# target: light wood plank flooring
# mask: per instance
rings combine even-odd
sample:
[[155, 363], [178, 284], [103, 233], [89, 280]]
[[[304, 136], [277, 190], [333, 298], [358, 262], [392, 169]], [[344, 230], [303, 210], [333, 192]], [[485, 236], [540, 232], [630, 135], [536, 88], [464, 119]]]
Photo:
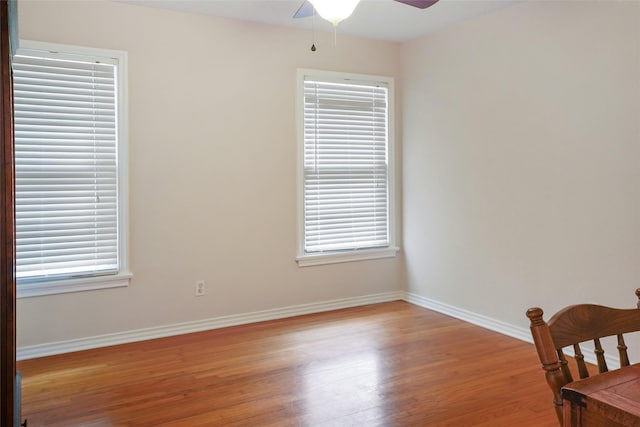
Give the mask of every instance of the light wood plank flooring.
[[17, 367], [23, 372], [23, 415], [31, 426], [315, 426], [557, 426], [548, 390], [533, 345], [403, 302], [391, 302], [154, 340], [19, 362]]

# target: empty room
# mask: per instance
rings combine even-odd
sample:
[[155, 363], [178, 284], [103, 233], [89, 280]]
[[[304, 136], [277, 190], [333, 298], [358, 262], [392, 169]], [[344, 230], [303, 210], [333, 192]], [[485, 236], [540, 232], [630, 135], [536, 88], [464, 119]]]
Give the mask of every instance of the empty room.
[[[2, 409], [18, 422], [34, 426], [534, 426], [580, 425], [639, 425], [640, 411], [620, 405], [604, 409], [600, 394], [570, 386], [600, 378], [640, 378], [640, 335], [631, 333], [623, 345], [614, 336], [640, 330], [636, 315], [640, 274], [640, 0], [450, 0], [428, 1], [371, 0], [334, 2], [353, 9], [338, 19], [325, 10], [323, 1], [176, 0], [3, 0], [3, 47], [13, 77], [3, 91], [5, 117], [3, 175], [2, 255], [3, 364]], [[561, 349], [546, 350], [546, 343], [560, 342], [552, 315], [573, 304], [616, 308], [593, 316], [612, 326], [583, 349], [590, 379], [554, 380], [565, 369]], [[570, 368], [583, 356], [563, 340]], [[581, 336], [603, 332], [595, 319]]]

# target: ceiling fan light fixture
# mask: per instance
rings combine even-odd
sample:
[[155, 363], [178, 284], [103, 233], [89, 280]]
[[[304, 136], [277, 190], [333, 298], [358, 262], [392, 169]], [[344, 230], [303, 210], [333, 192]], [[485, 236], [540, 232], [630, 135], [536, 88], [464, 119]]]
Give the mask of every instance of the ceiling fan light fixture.
[[335, 26], [336, 26], [343, 20], [349, 17], [353, 12], [360, 0], [309, 0], [319, 15], [326, 20], [330, 22]]

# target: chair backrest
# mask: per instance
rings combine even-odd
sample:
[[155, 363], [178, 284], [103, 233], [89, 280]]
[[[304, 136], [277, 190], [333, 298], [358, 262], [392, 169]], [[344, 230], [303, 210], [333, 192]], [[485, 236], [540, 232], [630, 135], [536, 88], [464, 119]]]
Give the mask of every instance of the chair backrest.
[[[557, 313], [546, 323], [543, 319], [543, 310], [539, 308], [530, 308], [526, 314], [530, 321], [530, 327], [535, 346], [544, 371], [547, 382], [553, 393], [553, 402], [559, 421], [562, 426], [562, 405], [561, 388], [574, 380], [563, 351], [567, 347], [572, 347], [580, 380], [589, 377], [589, 372], [579, 343], [593, 341], [599, 374], [609, 370], [604, 355], [604, 351], [600, 341], [601, 338], [613, 336], [617, 337], [617, 348], [621, 366], [629, 366], [629, 360], [623, 334], [640, 331], [640, 301], [635, 309], [618, 309], [590, 304], [573, 305], [565, 308]], [[640, 287], [635, 293], [640, 300]]]

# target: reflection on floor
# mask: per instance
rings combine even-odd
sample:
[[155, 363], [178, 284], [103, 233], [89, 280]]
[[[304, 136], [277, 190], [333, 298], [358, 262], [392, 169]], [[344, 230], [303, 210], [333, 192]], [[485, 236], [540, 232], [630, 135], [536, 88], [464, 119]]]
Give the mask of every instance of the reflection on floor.
[[533, 345], [403, 302], [392, 302], [105, 348], [20, 362], [17, 367], [23, 372], [23, 414], [31, 426], [348, 426], [557, 426], [550, 396]]

